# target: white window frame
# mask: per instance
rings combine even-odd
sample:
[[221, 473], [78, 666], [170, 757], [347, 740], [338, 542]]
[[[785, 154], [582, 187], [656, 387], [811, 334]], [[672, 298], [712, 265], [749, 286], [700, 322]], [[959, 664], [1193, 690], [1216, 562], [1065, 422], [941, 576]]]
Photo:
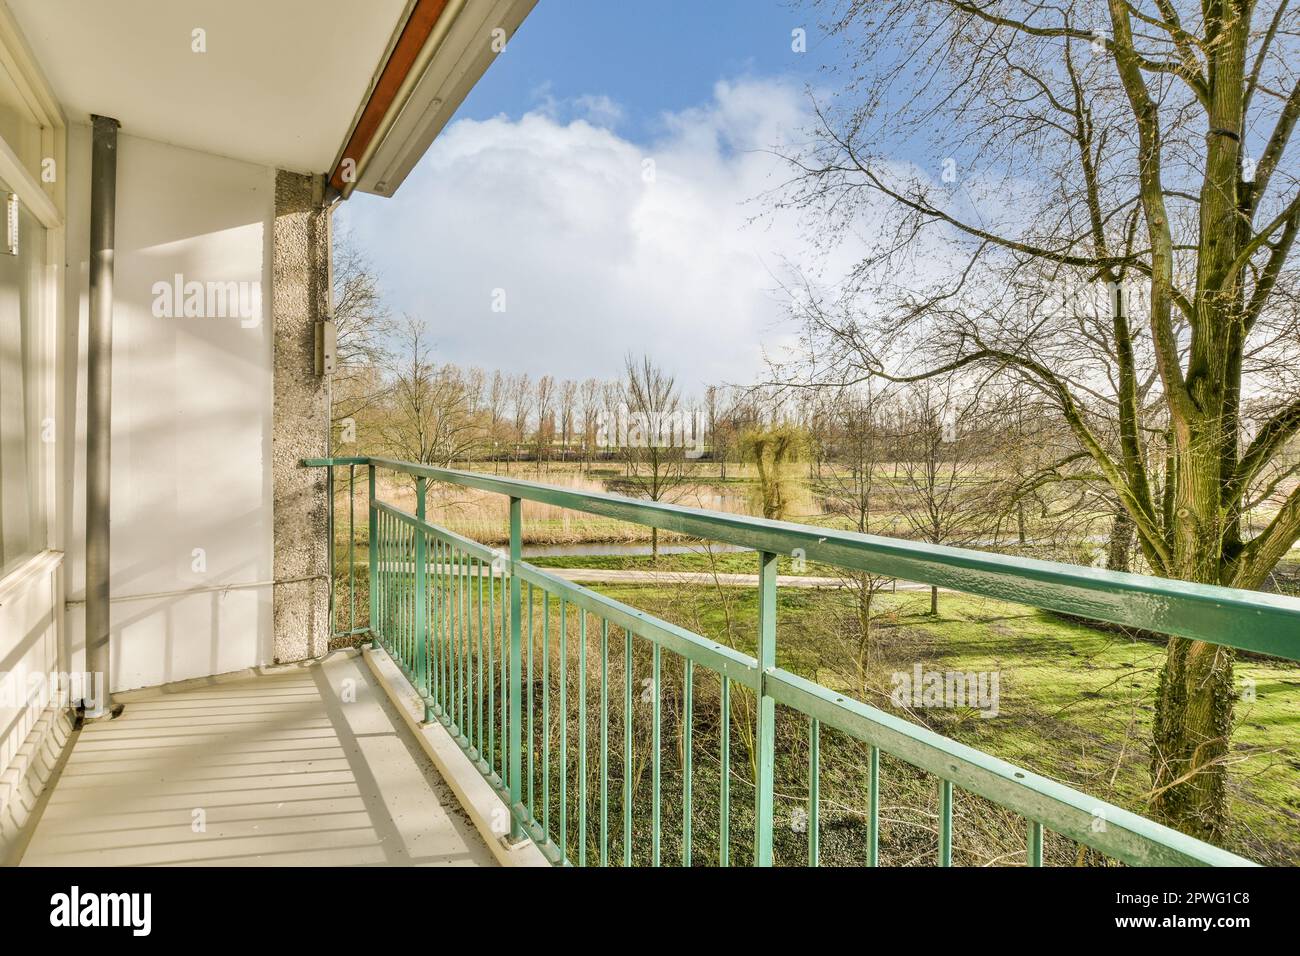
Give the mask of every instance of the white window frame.
[[19, 94], [40, 127], [42, 159], [53, 161], [54, 182], [39, 180], [22, 162], [7, 142], [0, 136], [0, 178], [46, 230], [45, 274], [41, 286], [34, 367], [39, 382], [35, 392], [41, 405], [41, 420], [53, 419], [54, 441], [40, 443], [37, 465], [39, 478], [34, 492], [45, 521], [43, 548], [0, 580], [0, 591], [48, 571], [61, 559], [64, 548], [66, 518], [59, 491], [65, 469], [70, 467], [72, 447], [72, 420], [61, 392], [65, 366], [61, 317], [64, 305], [65, 217], [66, 123], [61, 109], [6, 4], [0, 3], [0, 61], [18, 88]]

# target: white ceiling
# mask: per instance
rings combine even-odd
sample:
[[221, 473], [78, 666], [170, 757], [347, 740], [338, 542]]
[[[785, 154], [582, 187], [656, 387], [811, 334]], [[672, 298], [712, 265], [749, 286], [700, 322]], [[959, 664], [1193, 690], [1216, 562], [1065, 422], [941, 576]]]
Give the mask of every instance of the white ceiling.
[[[124, 133], [300, 172], [326, 172], [339, 151], [407, 7], [407, 0], [6, 0], [71, 123], [88, 122], [91, 112], [118, 118]], [[206, 30], [206, 53], [191, 51], [193, 30]]]

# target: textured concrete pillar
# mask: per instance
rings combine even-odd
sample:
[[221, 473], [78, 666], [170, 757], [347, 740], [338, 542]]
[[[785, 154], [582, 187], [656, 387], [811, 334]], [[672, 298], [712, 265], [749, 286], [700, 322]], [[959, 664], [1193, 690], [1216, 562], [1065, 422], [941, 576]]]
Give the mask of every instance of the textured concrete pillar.
[[329, 407], [327, 381], [314, 375], [314, 324], [324, 313], [328, 283], [326, 214], [320, 203], [320, 185], [316, 177], [280, 171], [276, 175], [272, 276], [274, 348], [274, 400], [272, 449], [274, 520], [274, 575], [277, 582], [274, 599], [274, 659], [282, 663], [324, 655], [329, 642], [327, 500], [324, 470], [303, 468], [299, 463], [302, 458], [324, 456], [327, 446]]

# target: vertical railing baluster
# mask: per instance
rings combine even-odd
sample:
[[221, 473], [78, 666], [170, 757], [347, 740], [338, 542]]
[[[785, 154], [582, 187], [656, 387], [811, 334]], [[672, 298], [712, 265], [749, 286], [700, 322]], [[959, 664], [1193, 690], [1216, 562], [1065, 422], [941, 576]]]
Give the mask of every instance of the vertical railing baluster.
[[522, 728], [521, 701], [521, 600], [520, 583], [517, 570], [521, 560], [522, 500], [513, 496], [510, 500], [510, 642], [509, 665], [509, 783], [511, 834], [513, 839], [521, 838], [522, 832], [516, 810], [521, 798], [521, 732]]
[[632, 699], [634, 678], [633, 665], [633, 636], [631, 631], [625, 629], [625, 656], [624, 705], [623, 816], [623, 854], [625, 867], [630, 867], [632, 863], [632, 745], [633, 720]]
[[549, 700], [550, 678], [549, 669], [550, 627], [549, 592], [543, 590], [542, 625], [542, 728], [543, 739], [542, 770], [543, 827], [548, 839], [551, 839], [550, 818], [550, 743], [551, 737]]
[[392, 555], [393, 541], [391, 516], [385, 513], [381, 517], [380, 559], [382, 563], [381, 578], [381, 605], [383, 647], [391, 654], [393, 643], [393, 591], [394, 585]]
[[656, 867], [660, 866], [661, 839], [661, 689], [661, 647], [656, 641], [653, 645], [652, 660], [652, 826], [652, 866]]
[[[493, 738], [497, 729], [497, 639], [497, 562], [493, 561], [487, 568], [487, 770], [491, 770], [493, 755], [501, 748]], [[506, 743], [506, 711], [502, 710], [500, 721], [503, 739], [500, 744]], [[500, 600], [506, 600], [506, 579], [501, 579]], [[508, 783], [506, 778], [502, 777], [502, 783]]]
[[[480, 760], [483, 760], [484, 742], [485, 694], [483, 656], [484, 608], [483, 604], [485, 591], [483, 576], [483, 562], [481, 558], [478, 562], [478, 632], [475, 657], [477, 677], [476, 725], [477, 731], [477, 748]], [[487, 618], [490, 624], [491, 616], [490, 611]]]
[[402, 554], [401, 571], [402, 593], [402, 637], [399, 657], [409, 677], [412, 670], [412, 661], [410, 649], [413, 632], [413, 585], [412, 581], [413, 567], [413, 539], [410, 534], [412, 529], [404, 522], [399, 522]]
[[729, 834], [730, 812], [730, 680], [723, 674], [720, 679], [721, 688], [720, 693], [721, 716], [720, 723], [720, 788], [719, 811], [719, 862], [722, 867], [730, 866], [730, 851]]
[[[509, 656], [510, 626], [508, 618], [509, 604], [509, 584], [503, 572], [501, 587], [500, 646], [499, 666], [500, 670], [500, 740], [498, 748], [500, 768], [499, 772], [503, 785], [509, 787], [509, 705], [508, 701], [509, 679]], [[512, 579], [515, 571], [511, 566], [506, 571]]]
[[939, 843], [938, 862], [940, 867], [950, 867], [952, 862], [952, 834], [953, 790], [952, 783], [945, 779], [941, 779], [939, 789]]
[[[476, 697], [474, 719], [476, 746], [480, 762], [483, 761], [486, 744], [484, 722], [485, 718], [486, 696], [485, 682], [490, 672], [484, 670], [483, 659], [485, 634], [484, 629], [484, 614], [490, 626], [492, 615], [491, 609], [484, 611], [483, 604], [487, 590], [483, 578], [486, 563], [480, 557], [477, 561], [476, 581], [478, 588], [478, 631], [473, 648], [474, 658], [471, 674], [475, 688]], [[490, 579], [490, 565], [488, 565], [489, 577]]]
[[396, 521], [392, 515], [385, 513], [382, 517], [382, 558], [385, 569], [384, 573], [383, 606], [385, 649], [400, 666], [400, 658], [397, 651], [399, 624], [397, 601], [398, 588], [397, 573], [399, 565], [397, 561], [397, 544]]
[[462, 715], [461, 734], [467, 748], [472, 745], [473, 723], [473, 681], [472, 658], [473, 632], [473, 597], [472, 556], [465, 552], [461, 556], [461, 594], [463, 605], [461, 659], [462, 693]]
[[879, 855], [879, 763], [880, 753], [877, 747], [871, 746], [869, 757], [869, 779], [868, 838], [868, 867], [878, 867]]
[[433, 695], [436, 712], [440, 715], [444, 713], [442, 692], [441, 651], [441, 620], [442, 616], [441, 597], [441, 554], [442, 542], [435, 536], [432, 541], [431, 607], [432, 615], [431, 638], [431, 670], [434, 689]]
[[326, 474], [327, 522], [326, 530], [328, 543], [327, 562], [327, 575], [329, 580], [327, 618], [330, 636], [337, 636], [335, 582], [335, 511], [334, 466], [328, 465], [325, 469]]
[[427, 646], [426, 535], [422, 526], [426, 517], [426, 479], [420, 476], [417, 480], [417, 518], [422, 525], [415, 529], [414, 577], [415, 581], [415, 646], [414, 650], [416, 661], [415, 672], [422, 697], [426, 702], [424, 708], [424, 718], [426, 722], [433, 718], [428, 702], [431, 697], [431, 688], [429, 680]]
[[456, 728], [456, 736], [460, 736], [460, 728], [464, 726], [463, 717], [460, 712], [460, 623], [464, 618], [460, 605], [460, 550], [452, 545], [450, 576], [446, 581], [451, 588], [451, 722]]
[[1031, 820], [1028, 824], [1027, 849], [1027, 865], [1031, 867], [1043, 867], [1043, 827], [1041, 823]]
[[402, 545], [404, 550], [402, 565], [404, 569], [403, 592], [406, 599], [406, 632], [404, 632], [403, 655], [406, 659], [407, 675], [415, 673], [415, 656], [411, 649], [415, 641], [415, 528], [403, 523]]
[[466, 554], [466, 577], [468, 622], [466, 637], [466, 664], [467, 692], [466, 735], [468, 747], [474, 748], [477, 730], [477, 713], [475, 671], [475, 649], [477, 644], [476, 625], [481, 623], [481, 619], [475, 612], [475, 596], [476, 584], [479, 580], [479, 567], [481, 563], [476, 557]]
[[580, 609], [579, 640], [579, 680], [578, 693], [579, 697], [578, 781], [579, 866], [586, 866], [587, 826], [587, 812], [586, 745], [587, 741], [586, 714], [586, 664], [587, 642], [587, 612]]
[[405, 572], [402, 558], [405, 545], [404, 524], [394, 516], [390, 516], [390, 528], [391, 546], [390, 603], [392, 620], [391, 649], [393, 656], [399, 667], [403, 666], [402, 647], [405, 629], [405, 617], [403, 576]]
[[384, 623], [383, 618], [384, 584], [383, 542], [382, 517], [377, 508], [373, 508], [371, 517], [370, 570], [370, 586], [371, 598], [370, 605], [372, 649], [377, 650], [383, 646]]
[[405, 630], [404, 580], [405, 564], [403, 560], [405, 545], [404, 524], [395, 516], [390, 516], [390, 525], [389, 530], [391, 541], [390, 603], [392, 619], [391, 651], [399, 667], [404, 666], [402, 652]]
[[393, 524], [396, 564], [394, 571], [395, 601], [395, 632], [394, 643], [397, 661], [400, 668], [407, 669], [408, 659], [406, 651], [409, 628], [409, 615], [407, 578], [409, 565], [408, 558], [407, 524], [395, 518]]
[[683, 773], [682, 788], [683, 796], [682, 861], [684, 866], [692, 866], [692, 784], [693, 756], [692, 752], [693, 730], [693, 675], [694, 663], [689, 659], [684, 659], [683, 712], [682, 746], [683, 754]]
[[559, 692], [558, 708], [559, 712], [559, 779], [558, 783], [559, 845], [562, 857], [567, 858], [567, 681], [567, 641], [566, 600], [561, 594], [559, 613], [559, 646], [558, 650]]
[[355, 571], [355, 490], [356, 464], [349, 464], [349, 631], [349, 635], [356, 634], [356, 594]]
[[536, 819], [535, 796], [535, 759], [536, 739], [534, 701], [534, 667], [535, 637], [533, 603], [534, 586], [530, 582], [527, 594], [527, 680], [526, 707], [528, 716], [527, 739], [527, 806], [530, 819]]
[[397, 650], [400, 633], [400, 624], [399, 609], [397, 601], [400, 590], [398, 575], [400, 567], [398, 559], [398, 522], [393, 515], [385, 515], [384, 552], [386, 569], [385, 578], [385, 635], [387, 650], [400, 665], [400, 656]]
[[808, 866], [813, 867], [819, 866], [819, 792], [820, 748], [820, 722], [814, 718], [810, 718], [809, 753], [809, 802], [807, 826], [808, 834]]
[[411, 527], [404, 522], [397, 522], [395, 529], [400, 538], [401, 560], [400, 564], [401, 638], [399, 660], [409, 676], [411, 669], [410, 643], [413, 630], [412, 626], [413, 608], [412, 600], [413, 596], [411, 580], [412, 568], [412, 540], [410, 536]]
[[758, 635], [757, 661], [758, 670], [756, 730], [757, 772], [755, 803], [755, 865], [770, 866], [773, 861], [773, 819], [775, 704], [765, 689], [768, 671], [775, 667], [777, 567], [777, 555], [770, 552], [760, 552]]
[[458, 579], [461, 583], [462, 617], [461, 653], [462, 703], [461, 735], [467, 748], [472, 746], [473, 722], [473, 696], [471, 651], [473, 638], [473, 611], [472, 556], [464, 551], [461, 556], [460, 574]]
[[449, 544], [444, 552], [447, 596], [447, 643], [448, 695], [447, 711], [448, 715], [448, 726], [454, 736], [458, 734], [460, 725], [457, 704], [459, 689], [456, 634], [459, 623], [457, 595], [457, 552], [455, 546]]
[[454, 686], [451, 659], [450, 630], [453, 618], [453, 610], [450, 592], [450, 580], [447, 575], [451, 552], [451, 545], [442, 541], [439, 551], [436, 571], [438, 580], [437, 587], [440, 612], [440, 631], [437, 637], [439, 652], [441, 694], [440, 698], [441, 718], [446, 726], [450, 728], [454, 724], [453, 697]]
[[409, 630], [407, 650], [409, 666], [411, 673], [416, 675], [415, 684], [418, 689], [417, 629], [416, 625], [417, 597], [417, 581], [416, 556], [419, 536], [418, 529], [409, 525], [409, 540], [409, 604]]
[[391, 540], [389, 516], [385, 513], [379, 516], [380, 526], [380, 540], [378, 552], [378, 559], [380, 563], [381, 593], [381, 628], [380, 633], [381, 645], [391, 652], [392, 638], [392, 624], [391, 603], [392, 587]]
[[601, 808], [600, 831], [600, 863], [602, 867], [608, 866], [608, 682], [609, 674], [608, 661], [609, 639], [609, 619], [601, 618], [601, 663], [600, 696], [601, 729], [600, 742]]
[[433, 673], [437, 688], [434, 698], [438, 705], [438, 717], [447, 718], [447, 679], [446, 668], [447, 658], [446, 647], [443, 643], [443, 631], [446, 627], [447, 611], [447, 597], [446, 586], [442, 578], [446, 546], [435, 537], [433, 543]]
[[371, 463], [367, 468], [368, 496], [368, 568], [369, 616], [371, 636], [374, 643], [378, 646], [378, 591], [377, 587], [378, 569], [377, 551], [378, 541], [378, 511], [376, 505], [376, 467]]
[[371, 635], [374, 649], [382, 648], [384, 631], [385, 566], [383, 549], [384, 545], [382, 516], [376, 507], [372, 513], [371, 558]]

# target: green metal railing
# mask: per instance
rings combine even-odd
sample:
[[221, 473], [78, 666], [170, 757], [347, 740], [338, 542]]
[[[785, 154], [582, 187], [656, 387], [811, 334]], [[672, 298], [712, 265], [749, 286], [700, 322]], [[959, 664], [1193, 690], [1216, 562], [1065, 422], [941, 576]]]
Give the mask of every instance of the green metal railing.
[[[777, 707], [802, 718], [806, 727], [807, 863], [820, 862], [822, 757], [827, 732], [860, 742], [867, 781], [865, 865], [878, 864], [882, 753], [934, 778], [937, 812], [937, 864], [952, 865], [954, 800], [960, 791], [974, 794], [1024, 818], [1024, 856], [1028, 865], [1043, 865], [1045, 832], [1055, 833], [1121, 862], [1136, 865], [1249, 865], [1249, 861], [776, 667], [777, 559], [798, 552], [807, 560], [924, 583], [1102, 621], [1300, 660], [1300, 602], [1292, 598], [846, 532], [567, 489], [374, 457], [305, 460], [306, 466], [349, 469], [349, 527], [355, 527], [355, 468], [368, 468], [368, 625], [359, 627], [353, 611], [340, 635], [367, 631], [392, 656], [425, 702], [427, 719], [441, 722], [510, 807], [512, 837], [529, 836], [554, 863], [598, 864], [646, 862], [661, 865], [666, 801], [681, 811], [672, 833], [683, 864], [692, 864], [696, 821], [709, 817], [712, 862], [735, 863], [737, 802], [733, 801], [733, 694], [752, 698], [751, 757], [753, 796], [744, 810], [748, 856], [756, 865], [772, 864]], [[759, 596], [756, 656], [750, 656], [521, 561], [522, 506], [525, 499], [757, 550]], [[424, 508], [430, 480], [508, 497], [510, 550], [505, 554], [428, 522]], [[718, 691], [716, 787], [708, 806], [696, 804], [696, 699], [703, 679]], [[671, 704], [681, 782], [668, 802], [662, 788], [664, 680], [670, 674], [677, 683]], [[417, 505], [413, 515], [377, 498], [376, 474], [382, 470], [414, 479]], [[649, 806], [634, 793], [634, 771], [649, 761]], [[634, 753], [637, 722], [648, 723], [649, 746]], [[597, 742], [587, 739], [594, 697]]]

